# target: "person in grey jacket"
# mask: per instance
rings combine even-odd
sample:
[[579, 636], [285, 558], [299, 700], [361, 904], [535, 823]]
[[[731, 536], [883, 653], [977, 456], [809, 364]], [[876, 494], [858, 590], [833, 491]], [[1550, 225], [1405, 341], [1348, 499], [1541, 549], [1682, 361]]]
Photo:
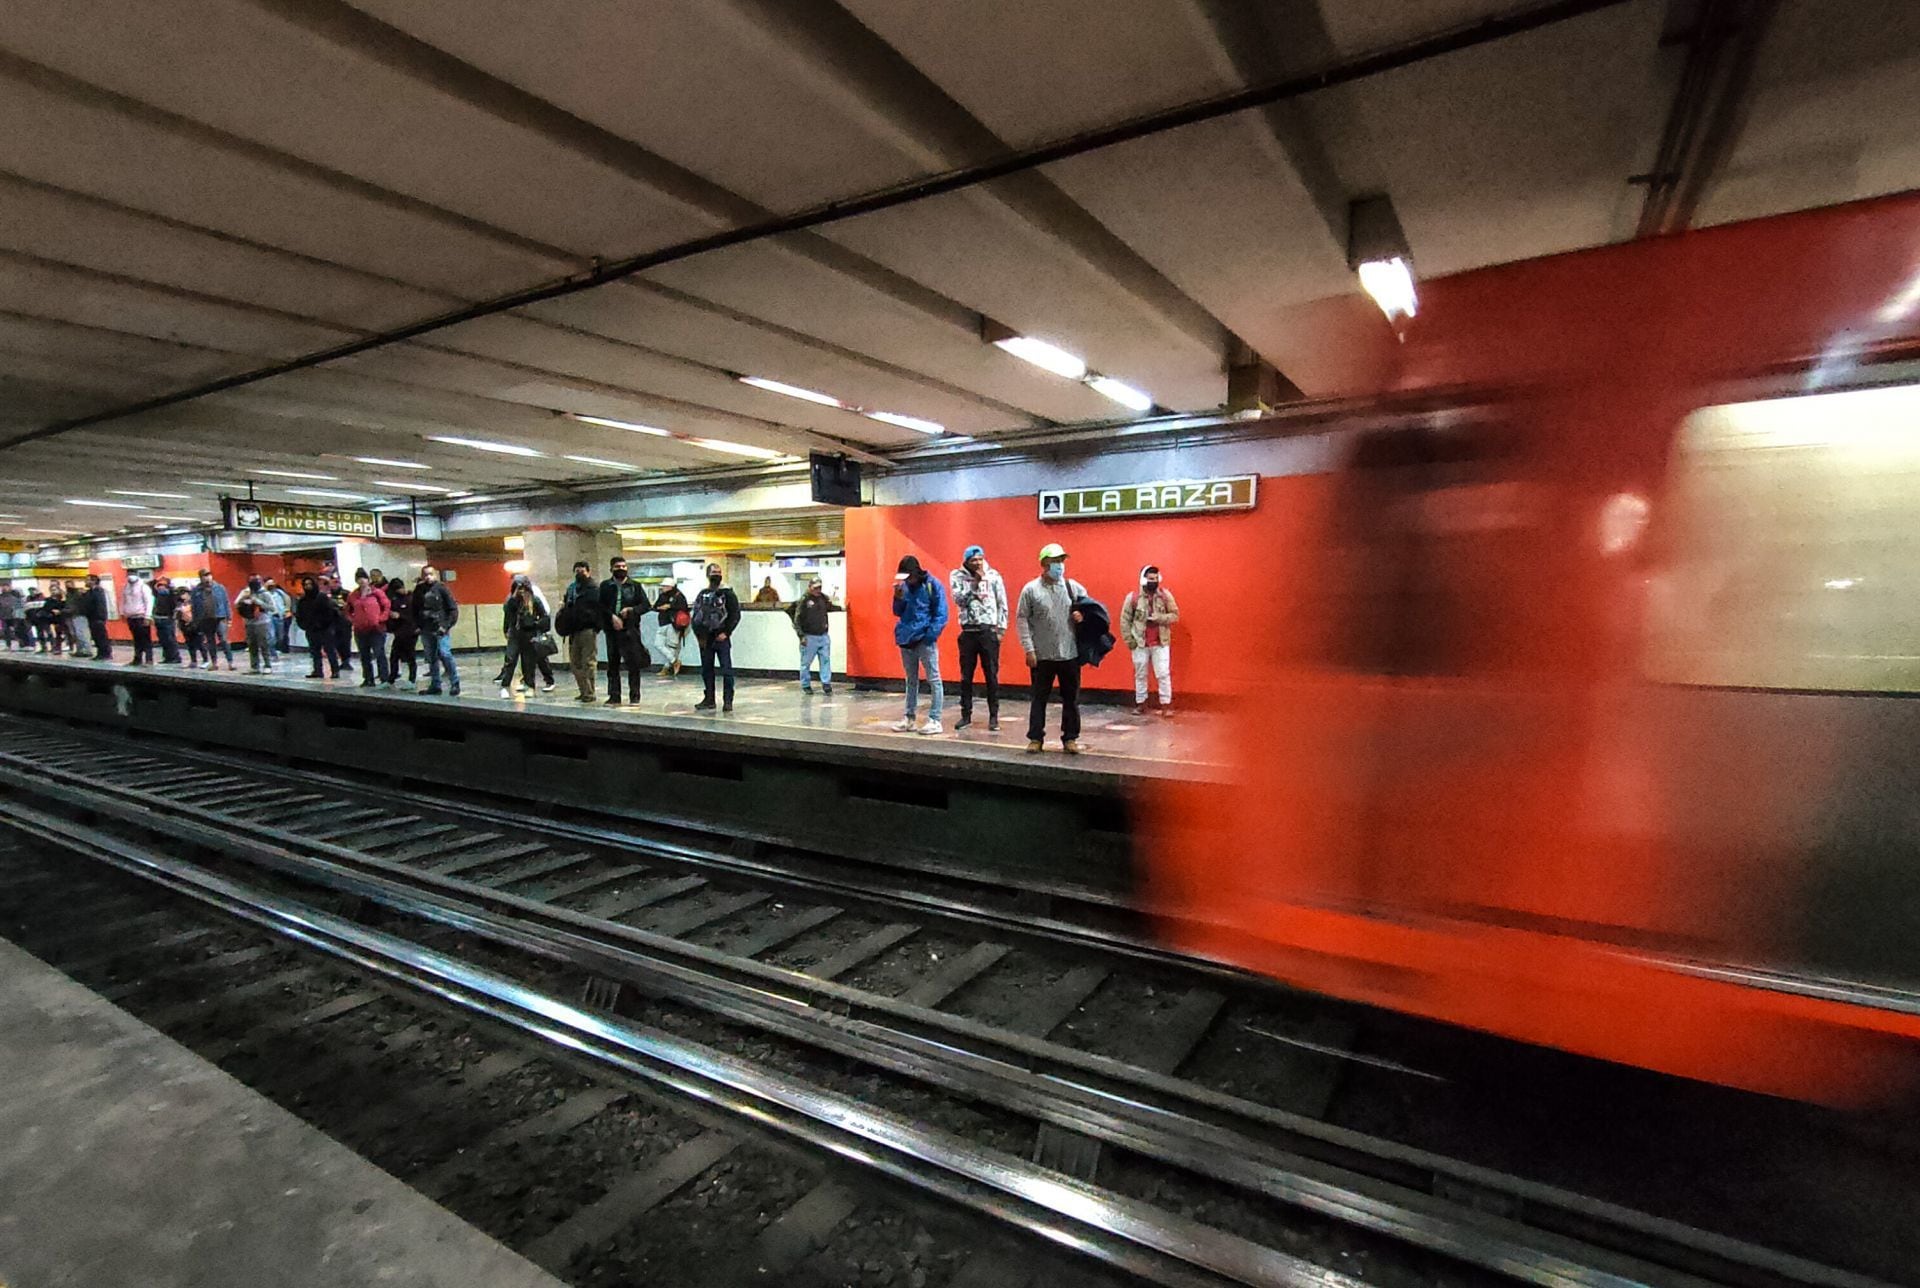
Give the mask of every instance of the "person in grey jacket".
[[999, 572], [989, 566], [983, 548], [976, 544], [965, 548], [961, 566], [953, 570], [949, 579], [950, 595], [959, 629], [958, 643], [961, 717], [954, 728], [965, 729], [972, 723], [974, 672], [977, 664], [984, 681], [989, 731], [999, 731], [999, 662], [1001, 642], [1010, 620], [1005, 584]]
[[1053, 685], [1060, 686], [1063, 750], [1072, 755], [1079, 752], [1080, 723], [1079, 698], [1081, 672], [1080, 647], [1075, 629], [1082, 617], [1073, 607], [1075, 600], [1085, 596], [1084, 588], [1066, 577], [1067, 552], [1059, 544], [1049, 544], [1040, 550], [1041, 576], [1027, 583], [1020, 595], [1015, 616], [1017, 631], [1032, 679], [1027, 752], [1036, 754], [1044, 749], [1047, 707]]
[[205, 669], [216, 670], [216, 650], [223, 651], [229, 672], [236, 669], [229, 629], [232, 612], [229, 594], [225, 587], [214, 581], [210, 569], [198, 570], [197, 583], [189, 594], [194, 628], [199, 637], [206, 657]]

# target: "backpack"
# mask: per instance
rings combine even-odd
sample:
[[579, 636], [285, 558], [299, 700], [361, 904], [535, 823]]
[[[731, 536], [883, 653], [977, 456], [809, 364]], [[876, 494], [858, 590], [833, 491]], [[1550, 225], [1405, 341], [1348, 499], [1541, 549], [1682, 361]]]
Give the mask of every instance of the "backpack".
[[716, 634], [724, 625], [728, 614], [723, 591], [708, 590], [700, 593], [693, 606], [689, 622], [697, 632], [704, 635]]

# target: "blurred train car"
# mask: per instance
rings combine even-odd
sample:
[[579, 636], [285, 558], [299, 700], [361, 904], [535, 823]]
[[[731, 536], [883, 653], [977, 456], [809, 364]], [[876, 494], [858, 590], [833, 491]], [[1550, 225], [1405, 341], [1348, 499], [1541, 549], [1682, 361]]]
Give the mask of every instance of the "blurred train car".
[[[1920, 1084], [1920, 372], [1909, 365], [1920, 306], [1920, 208], [1909, 200], [1773, 230], [1738, 230], [1648, 252], [1666, 258], [1642, 275], [1618, 271], [1626, 256], [1520, 269], [1524, 290], [1465, 285], [1448, 304], [1494, 318], [1453, 348], [1527, 356], [1529, 307], [1557, 358], [1486, 394], [1332, 430], [1333, 470], [1263, 489], [1263, 499], [1296, 507], [1303, 549], [1261, 553], [1274, 585], [1246, 636], [1251, 672], [1224, 754], [1239, 770], [1231, 791], [1171, 787], [1153, 803], [1140, 854], [1167, 941], [1317, 991], [1624, 1063], [1781, 1095], [1843, 1103], [1879, 1100]], [[1579, 329], [1566, 325], [1580, 300], [1625, 302]]]

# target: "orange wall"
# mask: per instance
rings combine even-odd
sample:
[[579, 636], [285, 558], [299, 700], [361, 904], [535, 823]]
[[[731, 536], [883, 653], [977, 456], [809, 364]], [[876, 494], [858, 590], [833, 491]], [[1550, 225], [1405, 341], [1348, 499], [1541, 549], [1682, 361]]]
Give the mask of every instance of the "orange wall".
[[[285, 560], [278, 554], [253, 553], [247, 554], [195, 553], [163, 555], [161, 568], [149, 576], [166, 575], [179, 587], [190, 587], [197, 579], [198, 570], [203, 567], [210, 570], [215, 581], [227, 588], [230, 598], [236, 597], [253, 574], [280, 579], [286, 585]], [[89, 565], [89, 572], [113, 579], [114, 613], [118, 612], [117, 596], [127, 582], [128, 574], [121, 560], [93, 560]], [[109, 636], [116, 640], [131, 640], [125, 621], [117, 618], [109, 624]], [[236, 616], [229, 620], [229, 636], [235, 640], [244, 640], [244, 623]]]
[[[1263, 478], [1257, 510], [1191, 517], [1040, 523], [1034, 497], [849, 510], [845, 520], [849, 589], [849, 666], [854, 676], [900, 677], [901, 666], [893, 635], [892, 585], [899, 558], [912, 553], [944, 584], [968, 544], [980, 543], [1007, 583], [1010, 610], [1015, 607], [1022, 587], [1038, 573], [1037, 552], [1045, 543], [1060, 542], [1069, 552], [1068, 573], [1117, 617], [1125, 595], [1137, 586], [1141, 566], [1157, 563], [1183, 614], [1174, 638], [1175, 693], [1225, 695], [1237, 691], [1246, 631], [1270, 629], [1275, 594], [1296, 574], [1289, 556], [1305, 549], [1303, 519], [1312, 512], [1319, 485], [1314, 477]], [[1087, 669], [1083, 682], [1090, 689], [1131, 690], [1131, 661], [1122, 649], [1097, 668]], [[1002, 653], [1002, 681], [1025, 685], [1030, 678], [1011, 626]], [[957, 629], [950, 624], [941, 640], [942, 677], [958, 676]]]
[[506, 600], [511, 577], [505, 570], [502, 559], [444, 558], [434, 560], [434, 566], [442, 571], [453, 570], [458, 574], [451, 587], [457, 601], [463, 606], [500, 605]]

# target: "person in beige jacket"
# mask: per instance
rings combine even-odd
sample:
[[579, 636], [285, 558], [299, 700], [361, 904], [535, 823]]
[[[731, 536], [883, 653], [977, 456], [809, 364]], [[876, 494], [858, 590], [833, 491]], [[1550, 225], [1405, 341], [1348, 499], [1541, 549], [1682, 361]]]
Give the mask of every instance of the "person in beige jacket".
[[1122, 641], [1132, 654], [1135, 681], [1136, 714], [1147, 715], [1149, 672], [1158, 680], [1159, 714], [1170, 715], [1172, 703], [1170, 652], [1173, 625], [1179, 620], [1178, 606], [1171, 592], [1162, 585], [1160, 568], [1150, 565], [1141, 570], [1139, 589], [1126, 595], [1121, 609], [1119, 622]]

